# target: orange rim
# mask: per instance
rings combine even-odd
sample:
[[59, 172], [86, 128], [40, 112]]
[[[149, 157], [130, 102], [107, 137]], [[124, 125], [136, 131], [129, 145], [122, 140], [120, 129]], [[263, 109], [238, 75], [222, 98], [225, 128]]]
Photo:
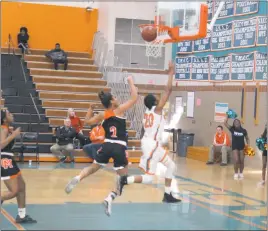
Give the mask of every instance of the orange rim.
[[197, 40], [203, 38], [205, 38], [207, 34], [207, 30], [208, 12], [208, 6], [205, 4], [201, 4], [200, 11], [200, 16], [199, 31], [194, 35], [181, 35], [180, 37], [179, 32], [180, 28], [178, 26], [172, 28], [164, 25], [152, 24], [145, 24], [139, 25], [141, 32], [143, 28], [149, 26], [157, 28], [159, 32], [162, 32], [167, 31], [167, 32], [170, 37], [170, 39], [166, 39], [162, 42], [167, 43], [175, 43], [189, 40], [189, 41], [193, 40]]

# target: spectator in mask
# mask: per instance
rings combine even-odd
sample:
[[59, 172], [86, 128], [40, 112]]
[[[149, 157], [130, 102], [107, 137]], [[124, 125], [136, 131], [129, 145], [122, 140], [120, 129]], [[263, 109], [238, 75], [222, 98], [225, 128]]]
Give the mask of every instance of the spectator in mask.
[[89, 143], [89, 139], [84, 136], [83, 134], [82, 127], [83, 129], [83, 124], [81, 120], [78, 116], [76, 116], [74, 109], [70, 108], [68, 110], [68, 116], [71, 122], [71, 126], [76, 130], [76, 134], [75, 138], [79, 140], [82, 147], [87, 143]]
[[58, 70], [58, 64], [64, 64], [64, 70], [67, 70], [68, 64], [67, 54], [61, 48], [59, 43], [56, 43], [55, 48], [44, 55], [48, 58], [51, 59], [54, 64], [55, 71], [56, 70]]

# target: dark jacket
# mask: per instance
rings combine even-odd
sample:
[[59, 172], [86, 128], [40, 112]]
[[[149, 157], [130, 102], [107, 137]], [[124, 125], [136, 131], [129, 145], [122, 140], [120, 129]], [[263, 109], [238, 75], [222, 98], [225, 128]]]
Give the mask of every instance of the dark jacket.
[[45, 54], [45, 56], [49, 58], [53, 61], [65, 61], [67, 59], [67, 55], [63, 50], [59, 49], [54, 49], [50, 51]]
[[72, 145], [74, 137], [76, 136], [76, 132], [74, 128], [70, 127], [61, 126], [61, 127], [56, 128], [56, 133], [57, 143], [60, 145], [66, 145], [71, 143]]
[[27, 44], [29, 39], [29, 35], [28, 34], [22, 35], [20, 32], [17, 37], [18, 43], [18, 44], [22, 43], [23, 44]]

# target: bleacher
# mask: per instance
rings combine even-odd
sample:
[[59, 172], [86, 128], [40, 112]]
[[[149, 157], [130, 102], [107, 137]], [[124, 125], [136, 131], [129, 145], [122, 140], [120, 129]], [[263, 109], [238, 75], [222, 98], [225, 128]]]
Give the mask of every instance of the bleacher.
[[[2, 82], [3, 96], [5, 100], [2, 104], [14, 114], [15, 120], [14, 127], [21, 127], [23, 132], [39, 132], [39, 150], [40, 154], [45, 154], [50, 153], [50, 147], [54, 144], [55, 140], [52, 134], [52, 128], [63, 125], [63, 121], [67, 114], [68, 108], [74, 108], [79, 116], [83, 121], [90, 103], [94, 105], [94, 110], [99, 111], [104, 110], [98, 98], [98, 91], [108, 91], [112, 90], [108, 86], [106, 81], [102, 79], [102, 73], [97, 71], [97, 66], [93, 65], [93, 60], [88, 53], [72, 52], [68, 52], [68, 62], [69, 60], [68, 70], [64, 71], [60, 64], [60, 70], [54, 70], [53, 65], [44, 55], [46, 50], [31, 50], [31, 55], [25, 55], [24, 61], [21, 61], [20, 50], [15, 50], [16, 55], [10, 54], [4, 54], [2, 57], [2, 64], [8, 63], [2, 73], [3, 78]], [[130, 161], [134, 162], [138, 162], [141, 154], [140, 147], [140, 140], [136, 140], [136, 131], [130, 128], [131, 124], [128, 120], [129, 150]], [[89, 162], [82, 150], [76, 150], [76, 158], [78, 162]], [[40, 161], [55, 161], [58, 160], [51, 155], [43, 155], [47, 157], [40, 155]], [[86, 126], [83, 130], [84, 135], [88, 136], [90, 128]], [[139, 89], [141, 95], [145, 95], [149, 91]], [[32, 94], [38, 113], [33, 103], [30, 93]], [[7, 49], [2, 49], [2, 53], [7, 53]], [[40, 121], [38, 114], [39, 112], [41, 119]]]

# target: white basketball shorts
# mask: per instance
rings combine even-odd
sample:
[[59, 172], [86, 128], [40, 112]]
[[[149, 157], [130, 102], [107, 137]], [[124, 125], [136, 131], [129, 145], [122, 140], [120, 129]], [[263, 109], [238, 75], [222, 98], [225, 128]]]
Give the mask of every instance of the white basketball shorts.
[[168, 154], [168, 150], [166, 150], [161, 146], [161, 142], [158, 142], [152, 139], [144, 138], [141, 141], [141, 145], [143, 154], [141, 157], [139, 166], [146, 174], [155, 175], [157, 167], [157, 164], [164, 161]]

